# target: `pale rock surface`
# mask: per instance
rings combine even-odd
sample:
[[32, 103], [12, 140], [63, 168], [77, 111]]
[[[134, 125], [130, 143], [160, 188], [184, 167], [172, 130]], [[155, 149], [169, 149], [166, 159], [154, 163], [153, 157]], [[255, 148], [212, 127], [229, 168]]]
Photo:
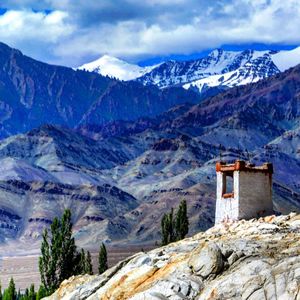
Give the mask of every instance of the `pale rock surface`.
[[176, 300], [185, 299], [241, 299], [245, 300], [264, 299], [300, 299], [300, 215], [292, 214], [278, 217], [272, 216], [247, 221], [243, 220], [229, 224], [220, 224], [195, 236], [146, 253], [139, 253], [105, 272], [101, 275], [73, 277], [63, 282], [60, 287], [48, 300], [65, 299], [86, 299], [90, 300], [101, 299], [132, 299], [136, 300], [145, 299], [161, 300], [168, 299]]

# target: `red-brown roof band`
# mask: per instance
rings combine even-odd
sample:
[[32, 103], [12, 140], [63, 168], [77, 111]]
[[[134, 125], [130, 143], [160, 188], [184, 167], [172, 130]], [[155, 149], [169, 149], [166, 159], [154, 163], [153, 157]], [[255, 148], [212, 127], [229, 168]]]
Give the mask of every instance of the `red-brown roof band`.
[[236, 160], [234, 164], [226, 164], [226, 162], [222, 162], [222, 161], [216, 163], [216, 171], [219, 172], [225, 172], [242, 171], [257, 172], [261, 172], [271, 174], [273, 174], [273, 164], [268, 162], [263, 164], [260, 166], [256, 166], [253, 164], [246, 163], [245, 161], [241, 160]]

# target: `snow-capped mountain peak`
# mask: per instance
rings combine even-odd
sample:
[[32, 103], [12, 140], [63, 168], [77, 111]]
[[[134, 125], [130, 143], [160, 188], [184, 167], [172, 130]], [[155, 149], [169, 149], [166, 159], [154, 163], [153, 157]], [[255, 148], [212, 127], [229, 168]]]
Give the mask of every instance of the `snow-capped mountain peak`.
[[[257, 74], [253, 77], [263, 79], [265, 74], [272, 75], [279, 71], [276, 67], [270, 64], [269, 59], [271, 55], [271, 51], [257, 51], [251, 50], [239, 51], [227, 51], [220, 49], [214, 50], [205, 57], [199, 59], [188, 61], [166, 62], [155, 68], [152, 71], [137, 79], [139, 81], [146, 85], [156, 85], [162, 88], [173, 86], [185, 86], [201, 80], [207, 79], [209, 82], [212, 75], [215, 79], [217, 75], [223, 75], [235, 71], [249, 63], [258, 64], [263, 64], [255, 69], [264, 69], [263, 66], [269, 65], [270, 70], [265, 70], [263, 76]], [[246, 76], [250, 73], [244, 70], [240, 72]], [[248, 77], [241, 81], [249, 82]], [[219, 86], [222, 82], [217, 81]]]
[[98, 59], [89, 63], [82, 65], [78, 69], [92, 72], [96, 72], [102, 75], [111, 77], [126, 81], [132, 80], [138, 77], [142, 76], [148, 72], [149, 72], [156, 66], [150, 67], [141, 67], [137, 65], [129, 63], [125, 61], [115, 57], [107, 55], [104, 55]]
[[181, 86], [187, 89], [192, 89], [201, 93], [206, 91], [211, 88], [217, 88], [222, 90], [236, 86], [255, 82], [283, 71], [300, 63], [300, 47], [287, 51], [275, 51], [271, 50], [261, 51], [254, 50], [234, 51], [228, 51], [221, 49], [216, 49], [212, 51], [205, 57], [188, 61], [182, 61], [170, 60], [157, 65], [145, 67], [141, 67], [137, 65], [128, 63], [117, 58], [106, 55], [95, 61], [84, 65], [79, 68], [127, 81], [130, 80], [136, 80], [146, 85], [155, 85], [160, 88], [164, 88], [174, 86]]
[[[266, 78], [280, 72], [280, 71], [274, 63], [269, 52], [252, 51], [247, 53], [241, 53], [225, 68], [218, 73], [183, 85], [184, 89], [192, 89], [197, 91], [201, 93], [206, 91], [210, 88], [218, 87], [224, 89], [256, 82], [261, 79]], [[236, 69], [236, 65], [239, 66]]]
[[282, 51], [278, 52], [271, 56], [275, 64], [281, 72], [282, 72], [290, 68], [295, 66], [296, 64], [300, 63], [300, 47], [295, 48], [295, 49], [287, 51]]

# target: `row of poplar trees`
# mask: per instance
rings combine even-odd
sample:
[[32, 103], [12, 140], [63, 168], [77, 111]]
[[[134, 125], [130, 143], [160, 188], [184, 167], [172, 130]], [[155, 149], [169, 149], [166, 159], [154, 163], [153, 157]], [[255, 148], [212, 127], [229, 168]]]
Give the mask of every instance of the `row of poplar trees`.
[[[53, 293], [59, 286], [62, 281], [74, 275], [85, 274], [93, 274], [91, 253], [82, 249], [78, 252], [72, 232], [71, 212], [68, 208], [64, 213], [61, 219], [55, 217], [50, 227], [50, 232], [46, 229], [44, 229], [41, 247], [41, 256], [39, 259], [39, 268], [42, 284], [36, 293], [33, 285], [22, 294], [16, 291], [14, 280], [11, 278], [8, 288], [2, 293], [0, 284], [0, 300], [38, 300]], [[189, 223], [187, 215], [187, 205], [184, 199], [180, 204], [175, 215], [172, 207], [171, 213], [165, 213], [161, 221], [162, 241], [162, 245], [166, 245], [170, 243], [184, 238], [188, 232], [189, 228]], [[107, 256], [107, 251], [103, 242], [99, 249], [98, 268], [98, 273], [101, 274], [108, 269]]]
[[[66, 209], [60, 221], [58, 218], [54, 218], [50, 228], [51, 233], [49, 234], [47, 229], [44, 230], [41, 248], [41, 256], [39, 259], [39, 268], [42, 284], [48, 294], [53, 293], [59, 286], [62, 281], [74, 275], [85, 274], [93, 274], [91, 255], [89, 251], [85, 252], [83, 248], [78, 252], [75, 242], [74, 237], [72, 237], [72, 233], [71, 210]], [[99, 274], [103, 273], [108, 267], [107, 258], [107, 251], [104, 243], [100, 246], [99, 255], [98, 270]]]
[[173, 207], [170, 212], [171, 213], [165, 213], [161, 221], [162, 245], [166, 245], [172, 242], [174, 242], [182, 239], [187, 235], [189, 228], [189, 222], [187, 214], [187, 205], [186, 200], [182, 200], [179, 205], [179, 206], [175, 215], [174, 216], [174, 212]]
[[[55, 218], [54, 219], [50, 227], [50, 232], [46, 229], [44, 229], [41, 247], [41, 255], [39, 259], [39, 268], [41, 279], [41, 285], [37, 292], [36, 292], [33, 284], [22, 293], [16, 290], [15, 284], [12, 277], [8, 286], [2, 293], [0, 284], [0, 300], [39, 300], [53, 293], [59, 286], [62, 281], [74, 275], [87, 274], [93, 275], [91, 253], [82, 249], [78, 252], [72, 232], [71, 211], [66, 209], [61, 219]], [[98, 273], [101, 274], [108, 269], [107, 256], [107, 251], [105, 245], [102, 243], [99, 250], [98, 267]]]
[[0, 300], [39, 300], [48, 295], [42, 285], [36, 293], [35, 289], [34, 284], [31, 284], [30, 288], [26, 288], [25, 292], [21, 294], [20, 288], [17, 292], [13, 278], [11, 278], [8, 286], [2, 293], [1, 286], [0, 287]]

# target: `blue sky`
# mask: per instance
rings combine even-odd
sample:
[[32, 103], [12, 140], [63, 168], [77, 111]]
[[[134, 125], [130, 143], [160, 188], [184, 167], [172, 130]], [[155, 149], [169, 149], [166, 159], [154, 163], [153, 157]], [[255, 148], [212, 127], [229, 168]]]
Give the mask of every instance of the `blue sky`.
[[51, 63], [76, 66], [97, 58], [106, 53], [132, 62], [153, 63], [166, 59], [185, 59], [201, 57], [212, 49], [221, 47], [228, 50], [257, 49], [290, 49], [300, 45], [300, 0], [152, 0], [1, 0], [0, 9], [0, 41], [19, 49], [24, 53], [37, 59]]

